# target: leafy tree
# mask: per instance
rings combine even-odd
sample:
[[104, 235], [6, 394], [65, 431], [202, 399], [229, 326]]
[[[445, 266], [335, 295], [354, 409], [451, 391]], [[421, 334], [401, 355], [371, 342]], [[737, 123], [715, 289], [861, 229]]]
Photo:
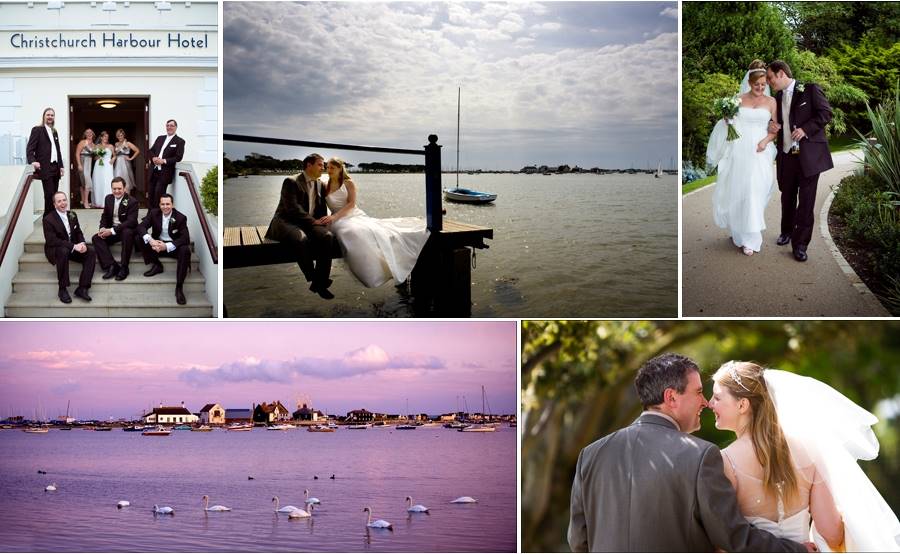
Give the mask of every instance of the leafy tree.
[[839, 47], [843, 44], [854, 44], [865, 41], [885, 47], [900, 41], [900, 3], [894, 2], [776, 2], [775, 4], [782, 13], [788, 26], [796, 37], [799, 48], [812, 51], [820, 55], [832, 48]]
[[734, 76], [740, 79], [753, 59], [761, 59], [767, 62], [776, 59], [792, 60], [795, 50], [793, 38], [783, 19], [781, 12], [773, 4], [752, 2], [684, 2], [682, 6], [682, 32], [683, 76], [696, 78], [700, 73], [721, 73]]
[[883, 100], [890, 95], [900, 78], [900, 43], [895, 43], [887, 47], [879, 46], [870, 41], [857, 44], [844, 44], [828, 50], [828, 55], [834, 62], [836, 71], [841, 75], [846, 82], [864, 91], [868, 96], [878, 100]]

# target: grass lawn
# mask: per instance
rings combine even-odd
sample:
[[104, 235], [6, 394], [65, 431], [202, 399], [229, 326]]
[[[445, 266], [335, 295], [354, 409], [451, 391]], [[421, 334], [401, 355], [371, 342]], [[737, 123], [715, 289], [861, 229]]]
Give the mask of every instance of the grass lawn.
[[708, 176], [708, 177], [701, 179], [696, 180], [682, 185], [682, 194], [684, 195], [712, 183], [716, 180], [716, 176]]
[[829, 138], [829, 148], [832, 153], [855, 149], [857, 148], [856, 143], [858, 142], [858, 138], [849, 136], [839, 136]]

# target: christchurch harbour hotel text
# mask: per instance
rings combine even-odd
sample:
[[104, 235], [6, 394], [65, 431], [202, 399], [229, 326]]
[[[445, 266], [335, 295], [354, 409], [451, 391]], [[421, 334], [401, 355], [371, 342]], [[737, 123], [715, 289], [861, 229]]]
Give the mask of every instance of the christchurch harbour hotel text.
[[78, 34], [71, 36], [61, 32], [57, 35], [35, 35], [27, 38], [24, 33], [13, 33], [10, 38], [10, 43], [13, 48], [95, 48], [99, 46], [106, 48], [158, 48], [162, 47], [171, 48], [205, 48], [209, 46], [208, 34], [196, 35], [176, 32], [167, 34], [167, 40], [161, 38], [143, 37], [139, 34], [132, 33], [120, 34], [113, 32]]

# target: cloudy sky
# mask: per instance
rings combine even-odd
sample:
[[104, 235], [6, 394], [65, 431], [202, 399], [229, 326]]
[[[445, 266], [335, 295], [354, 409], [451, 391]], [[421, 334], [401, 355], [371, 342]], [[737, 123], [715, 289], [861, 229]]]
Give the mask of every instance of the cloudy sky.
[[[562, 164], [609, 167], [667, 165], [677, 154], [677, 10], [675, 2], [426, 3], [273, 3], [225, 2], [224, 7], [224, 130], [228, 133], [341, 143], [413, 148], [424, 146], [428, 134], [437, 133], [444, 147], [443, 164], [447, 169], [455, 166], [457, 87], [462, 87], [461, 168], [516, 169], [528, 164]], [[303, 156], [308, 150], [226, 142], [224, 151], [232, 160], [257, 151], [283, 158]], [[354, 152], [343, 154], [349, 162], [384, 161], [419, 163], [416, 158]]]
[[[0, 419], [12, 414], [33, 417], [39, 405], [49, 419], [65, 413], [67, 400], [78, 418], [134, 417], [151, 406], [184, 404], [195, 413], [206, 403], [217, 402], [230, 409], [278, 399], [293, 410], [298, 398], [309, 397], [315, 407], [339, 414], [359, 408], [395, 413], [404, 411], [407, 397], [411, 411], [435, 414], [456, 410], [457, 396], [465, 396], [470, 409], [481, 408], [481, 385], [485, 386], [493, 413], [514, 413], [516, 409], [516, 322], [220, 322], [190, 323], [164, 322], [79, 322], [75, 333], [71, 323], [21, 322], [0, 324]], [[166, 354], [149, 355], [156, 343]]]

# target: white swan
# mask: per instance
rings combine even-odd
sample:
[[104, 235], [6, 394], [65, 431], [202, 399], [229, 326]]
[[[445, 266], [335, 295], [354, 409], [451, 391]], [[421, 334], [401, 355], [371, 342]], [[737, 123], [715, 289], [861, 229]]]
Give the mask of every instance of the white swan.
[[371, 507], [366, 507], [363, 511], [368, 513], [366, 525], [370, 528], [381, 528], [388, 529], [392, 530], [392, 524], [384, 520], [379, 519], [375, 521], [371, 521]]
[[201, 498], [204, 502], [204, 510], [209, 511], [220, 512], [231, 511], [231, 508], [226, 507], [222, 505], [216, 505], [209, 507], [209, 495], [205, 495]]
[[125, 500], [119, 500], [117, 504], [117, 508], [119, 509], [130, 506], [130, 502]]
[[476, 503], [479, 502], [475, 499], [471, 497], [467, 496], [462, 496], [450, 502], [453, 503]]
[[407, 512], [416, 513], [429, 513], [429, 509], [423, 505], [419, 504], [415, 505], [412, 505], [412, 499], [409, 495], [405, 499], [407, 503]]
[[275, 496], [272, 500], [276, 505], [275, 511], [282, 513], [289, 513], [300, 509], [292, 505], [288, 505], [284, 507], [279, 508], [279, 497]]
[[52, 483], [52, 484], [45, 487], [45, 491], [57, 491], [57, 485], [56, 483]]
[[304, 489], [305, 500], [307, 504], [319, 504], [321, 503], [319, 499], [314, 497], [310, 498], [308, 489]]
[[315, 505], [309, 504], [306, 505], [308, 511], [300, 509], [296, 509], [288, 514], [288, 518], [291, 519], [309, 518], [312, 517], [312, 512]]
[[154, 505], [153, 511], [155, 514], [170, 515], [174, 515], [174, 509], [168, 506], [160, 507], [158, 505]]

